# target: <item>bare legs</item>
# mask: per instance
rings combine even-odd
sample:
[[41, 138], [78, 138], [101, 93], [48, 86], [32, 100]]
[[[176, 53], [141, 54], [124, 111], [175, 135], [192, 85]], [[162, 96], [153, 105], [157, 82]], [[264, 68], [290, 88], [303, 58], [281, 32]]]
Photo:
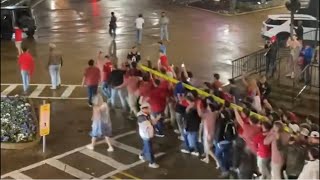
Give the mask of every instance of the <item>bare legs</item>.
[[[114, 150], [114, 148], [113, 148], [109, 137], [106, 136], [105, 138], [106, 144], [107, 142], [108, 147], [107, 151], [109, 152], [113, 152]], [[92, 143], [86, 146], [86, 147], [91, 150], [93, 150], [96, 143], [96, 138], [94, 137], [92, 137], [91, 142]]]

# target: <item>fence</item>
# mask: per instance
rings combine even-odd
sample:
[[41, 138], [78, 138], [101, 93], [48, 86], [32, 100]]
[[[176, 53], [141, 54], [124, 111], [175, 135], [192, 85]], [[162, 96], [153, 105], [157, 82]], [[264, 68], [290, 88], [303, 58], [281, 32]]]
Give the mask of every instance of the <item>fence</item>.
[[266, 61], [265, 54], [267, 51], [267, 49], [262, 49], [255, 52], [237, 59], [232, 61], [232, 78], [236, 78], [240, 77], [243, 73], [244, 72], [248, 73], [246, 74], [258, 73], [264, 70], [265, 68]]

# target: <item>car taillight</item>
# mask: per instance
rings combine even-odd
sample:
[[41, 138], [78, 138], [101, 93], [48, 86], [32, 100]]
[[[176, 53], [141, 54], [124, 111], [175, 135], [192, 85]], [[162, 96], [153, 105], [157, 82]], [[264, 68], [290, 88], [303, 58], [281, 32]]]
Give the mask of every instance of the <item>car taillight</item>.
[[266, 30], [268, 31], [269, 30], [273, 28], [274, 27], [269, 27], [267, 26]]

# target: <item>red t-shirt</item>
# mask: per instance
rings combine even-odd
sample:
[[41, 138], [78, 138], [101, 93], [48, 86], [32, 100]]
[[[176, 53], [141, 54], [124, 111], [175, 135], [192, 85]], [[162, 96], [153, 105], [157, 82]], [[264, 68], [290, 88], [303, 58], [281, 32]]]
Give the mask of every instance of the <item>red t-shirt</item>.
[[166, 56], [164, 55], [160, 57], [160, 62], [161, 66], [167, 70], [168, 72], [169, 68], [170, 70], [168, 60]]
[[23, 31], [19, 28], [15, 28], [15, 41], [17, 42], [21, 42], [22, 40], [22, 35]]
[[98, 68], [94, 66], [90, 67], [89, 67], [85, 69], [84, 78], [85, 76], [85, 84], [88, 86], [94, 86], [99, 84], [101, 76], [100, 78], [100, 72], [99, 68]]
[[33, 58], [29, 52], [26, 52], [22, 54], [19, 57], [18, 63], [20, 66], [20, 70], [28, 71], [30, 75], [32, 75], [34, 70], [34, 62]]
[[249, 123], [244, 123], [243, 128], [242, 126], [243, 130], [242, 136], [248, 147], [253, 153], [256, 153], [257, 152], [256, 147], [254, 144], [253, 140], [256, 135], [261, 132], [261, 128], [258, 127], [254, 125], [250, 125]]
[[102, 79], [104, 80], [102, 81], [107, 81], [110, 76], [112, 69], [113, 66], [111, 62], [109, 61], [104, 64], [103, 69], [104, 75]]
[[261, 157], [262, 158], [271, 158], [271, 146], [269, 145], [264, 145], [264, 140], [266, 136], [261, 132], [257, 134], [253, 139], [254, 146], [256, 147], [257, 156]]
[[139, 90], [140, 96], [147, 97], [149, 97], [149, 95], [151, 91], [151, 90], [153, 87], [153, 83], [150, 81], [143, 81], [140, 83]]
[[151, 109], [152, 112], [155, 113], [160, 113], [164, 112], [166, 105], [166, 93], [163, 91], [164, 90], [158, 87], [156, 87], [152, 89], [149, 95], [149, 102]]

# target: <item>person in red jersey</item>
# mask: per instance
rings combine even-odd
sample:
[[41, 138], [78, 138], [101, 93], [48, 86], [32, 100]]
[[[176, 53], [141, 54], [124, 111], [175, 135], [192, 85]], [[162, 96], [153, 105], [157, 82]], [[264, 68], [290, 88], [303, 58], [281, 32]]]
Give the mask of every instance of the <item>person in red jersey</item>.
[[22, 44], [23, 36], [22, 38], [23, 31], [17, 24], [14, 28], [15, 36], [15, 45], [18, 51], [18, 56], [22, 54], [23, 53], [22, 50], [21, 46]]
[[22, 78], [24, 94], [26, 94], [29, 87], [30, 79], [34, 71], [34, 61], [32, 56], [29, 52], [28, 48], [26, 47], [22, 47], [22, 51], [23, 53], [19, 56], [18, 63], [19, 64]]
[[82, 82], [83, 87], [85, 85], [87, 86], [88, 94], [88, 103], [89, 107], [92, 107], [92, 99], [97, 93], [98, 86], [100, 82], [101, 77], [99, 67], [98, 69], [95, 65], [94, 67], [94, 60], [90, 59], [88, 62], [89, 68], [88, 66], [85, 70], [84, 76]]

